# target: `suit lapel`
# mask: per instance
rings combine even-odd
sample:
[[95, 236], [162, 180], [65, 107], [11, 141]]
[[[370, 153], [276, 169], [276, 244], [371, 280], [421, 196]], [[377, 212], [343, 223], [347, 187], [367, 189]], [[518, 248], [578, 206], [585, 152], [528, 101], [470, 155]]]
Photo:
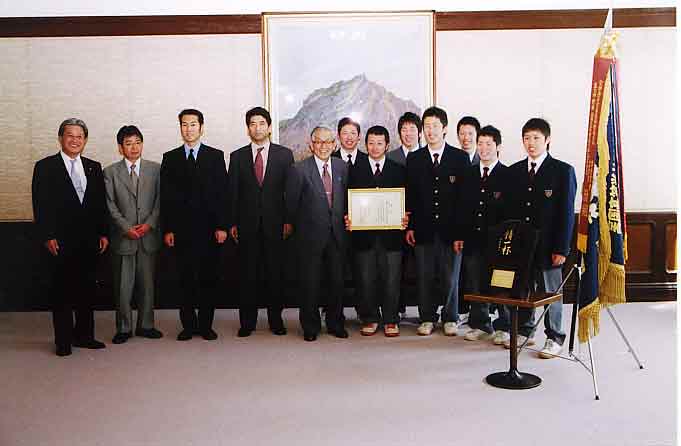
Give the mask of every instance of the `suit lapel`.
[[[123, 183], [133, 196], [137, 197], [137, 192], [133, 186], [131, 177], [128, 172], [125, 160], [121, 160], [118, 164], [117, 168], [117, 172], [120, 178]], [[141, 172], [141, 162], [138, 166]], [[141, 174], [137, 179], [141, 178]]]
[[[330, 161], [332, 172], [332, 206], [335, 207], [340, 205], [343, 201], [343, 196], [342, 177], [340, 171], [338, 163], [335, 163], [331, 160]], [[334, 164], [336, 165], [334, 168]]]
[[[320, 176], [314, 156], [307, 159], [310, 161], [307, 161], [308, 165], [306, 171], [307, 174], [311, 182], [321, 196], [326, 197], [326, 193]], [[329, 159], [329, 163], [331, 166], [331, 159]]]

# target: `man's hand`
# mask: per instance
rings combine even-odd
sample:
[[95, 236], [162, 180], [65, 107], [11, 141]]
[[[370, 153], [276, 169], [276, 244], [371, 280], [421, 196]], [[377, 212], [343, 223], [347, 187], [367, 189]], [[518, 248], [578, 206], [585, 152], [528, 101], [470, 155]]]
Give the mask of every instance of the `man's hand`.
[[174, 247], [175, 243], [174, 238], [174, 233], [170, 232], [164, 235], [164, 242], [166, 246], [170, 248]]
[[289, 238], [293, 231], [293, 225], [291, 224], [286, 224], [286, 222], [283, 226], [283, 239], [285, 240]]
[[454, 241], [452, 247], [453, 247], [453, 251], [458, 254], [462, 252], [464, 245], [464, 241], [460, 240], [456, 241]]
[[99, 254], [102, 254], [107, 248], [109, 244], [108, 238], [106, 237], [100, 237], [99, 242]]
[[45, 242], [45, 246], [52, 256], [57, 256], [58, 254], [59, 248], [60, 250], [59, 245], [56, 239], [50, 239]]
[[347, 231], [351, 231], [351, 220], [348, 216], [347, 213], [344, 217], [344, 220], [345, 228]]
[[146, 224], [140, 224], [136, 225], [133, 227], [137, 233], [139, 237], [140, 238], [147, 234], [151, 229], [151, 225], [144, 223]]
[[402, 218], [402, 230], [404, 230], [408, 227], [409, 221], [409, 215], [412, 213], [410, 212], [406, 212]]
[[125, 234], [125, 235], [128, 239], [135, 240], [139, 239], [140, 237], [140, 235], [136, 228], [136, 226], [132, 226]]
[[406, 233], [405, 239], [408, 245], [414, 247], [416, 243], [414, 230], [408, 230]]
[[552, 254], [552, 265], [555, 266], [559, 266], [564, 264], [566, 260], [566, 257], [560, 254], [554, 254], [556, 253]]
[[215, 239], [218, 244], [223, 244], [227, 238], [228, 235], [226, 231], [218, 229], [215, 232]]
[[236, 244], [238, 244], [238, 229], [236, 225], [234, 226], [232, 226], [229, 231], [231, 237]]

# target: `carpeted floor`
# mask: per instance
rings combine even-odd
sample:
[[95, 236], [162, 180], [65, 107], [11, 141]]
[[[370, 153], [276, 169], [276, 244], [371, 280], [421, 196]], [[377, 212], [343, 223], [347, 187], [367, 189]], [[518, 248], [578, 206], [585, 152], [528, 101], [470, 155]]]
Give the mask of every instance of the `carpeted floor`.
[[[486, 374], [508, 368], [508, 351], [485, 343], [463, 341], [463, 337], [445, 338], [440, 332], [428, 338], [416, 336], [414, 324], [403, 324], [400, 338], [386, 339], [382, 334], [369, 338], [360, 336], [353, 310], [347, 310], [351, 339], [341, 340], [323, 334], [316, 343], [305, 343], [297, 325], [297, 310], [285, 310], [289, 335], [277, 338], [268, 332], [262, 311], [259, 329], [249, 338], [237, 338], [238, 318], [236, 310], [217, 310], [215, 328], [221, 338], [212, 342], [198, 338], [182, 343], [175, 341], [179, 325], [176, 311], [156, 311], [157, 325], [166, 335], [161, 341], [135, 338], [122, 345], [109, 344], [114, 333], [113, 312], [99, 312], [96, 316], [97, 337], [108, 344], [104, 351], [75, 349], [72, 357], [58, 358], [53, 351], [50, 313], [0, 313], [0, 446], [105, 446], [320, 445], [329, 446], [400, 445], [547, 446], [576, 445], [656, 446], [676, 444], [676, 303], [651, 304], [627, 304], [614, 308], [615, 315], [647, 368], [640, 371], [606, 313], [602, 314], [602, 333], [593, 341], [601, 401], [594, 400], [591, 378], [580, 364], [561, 359], [541, 360], [532, 352], [522, 351], [519, 361], [521, 370], [537, 374], [545, 380], [539, 388], [520, 392], [493, 388], [483, 382]], [[566, 306], [564, 326], [569, 327], [570, 308]], [[543, 333], [537, 335], [538, 347], [544, 343]], [[586, 347], [574, 350], [586, 358]]]

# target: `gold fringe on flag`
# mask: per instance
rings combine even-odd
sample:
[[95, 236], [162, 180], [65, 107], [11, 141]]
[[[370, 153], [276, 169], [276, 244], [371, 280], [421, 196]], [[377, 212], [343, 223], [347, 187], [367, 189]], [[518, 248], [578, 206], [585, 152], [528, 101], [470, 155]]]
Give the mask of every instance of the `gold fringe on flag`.
[[578, 336], [579, 342], [582, 343], [586, 342], [592, 337], [598, 335], [600, 327], [600, 315], [601, 307], [598, 298], [586, 307], [580, 308], [579, 313]]

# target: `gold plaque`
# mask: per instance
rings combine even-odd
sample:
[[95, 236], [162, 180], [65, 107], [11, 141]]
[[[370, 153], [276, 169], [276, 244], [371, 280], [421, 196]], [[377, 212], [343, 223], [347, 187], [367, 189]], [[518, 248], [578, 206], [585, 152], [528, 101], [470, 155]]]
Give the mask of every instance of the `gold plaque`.
[[491, 281], [491, 285], [495, 287], [506, 288], [510, 289], [513, 288], [513, 284], [515, 273], [514, 271], [502, 270], [497, 269], [493, 269]]

